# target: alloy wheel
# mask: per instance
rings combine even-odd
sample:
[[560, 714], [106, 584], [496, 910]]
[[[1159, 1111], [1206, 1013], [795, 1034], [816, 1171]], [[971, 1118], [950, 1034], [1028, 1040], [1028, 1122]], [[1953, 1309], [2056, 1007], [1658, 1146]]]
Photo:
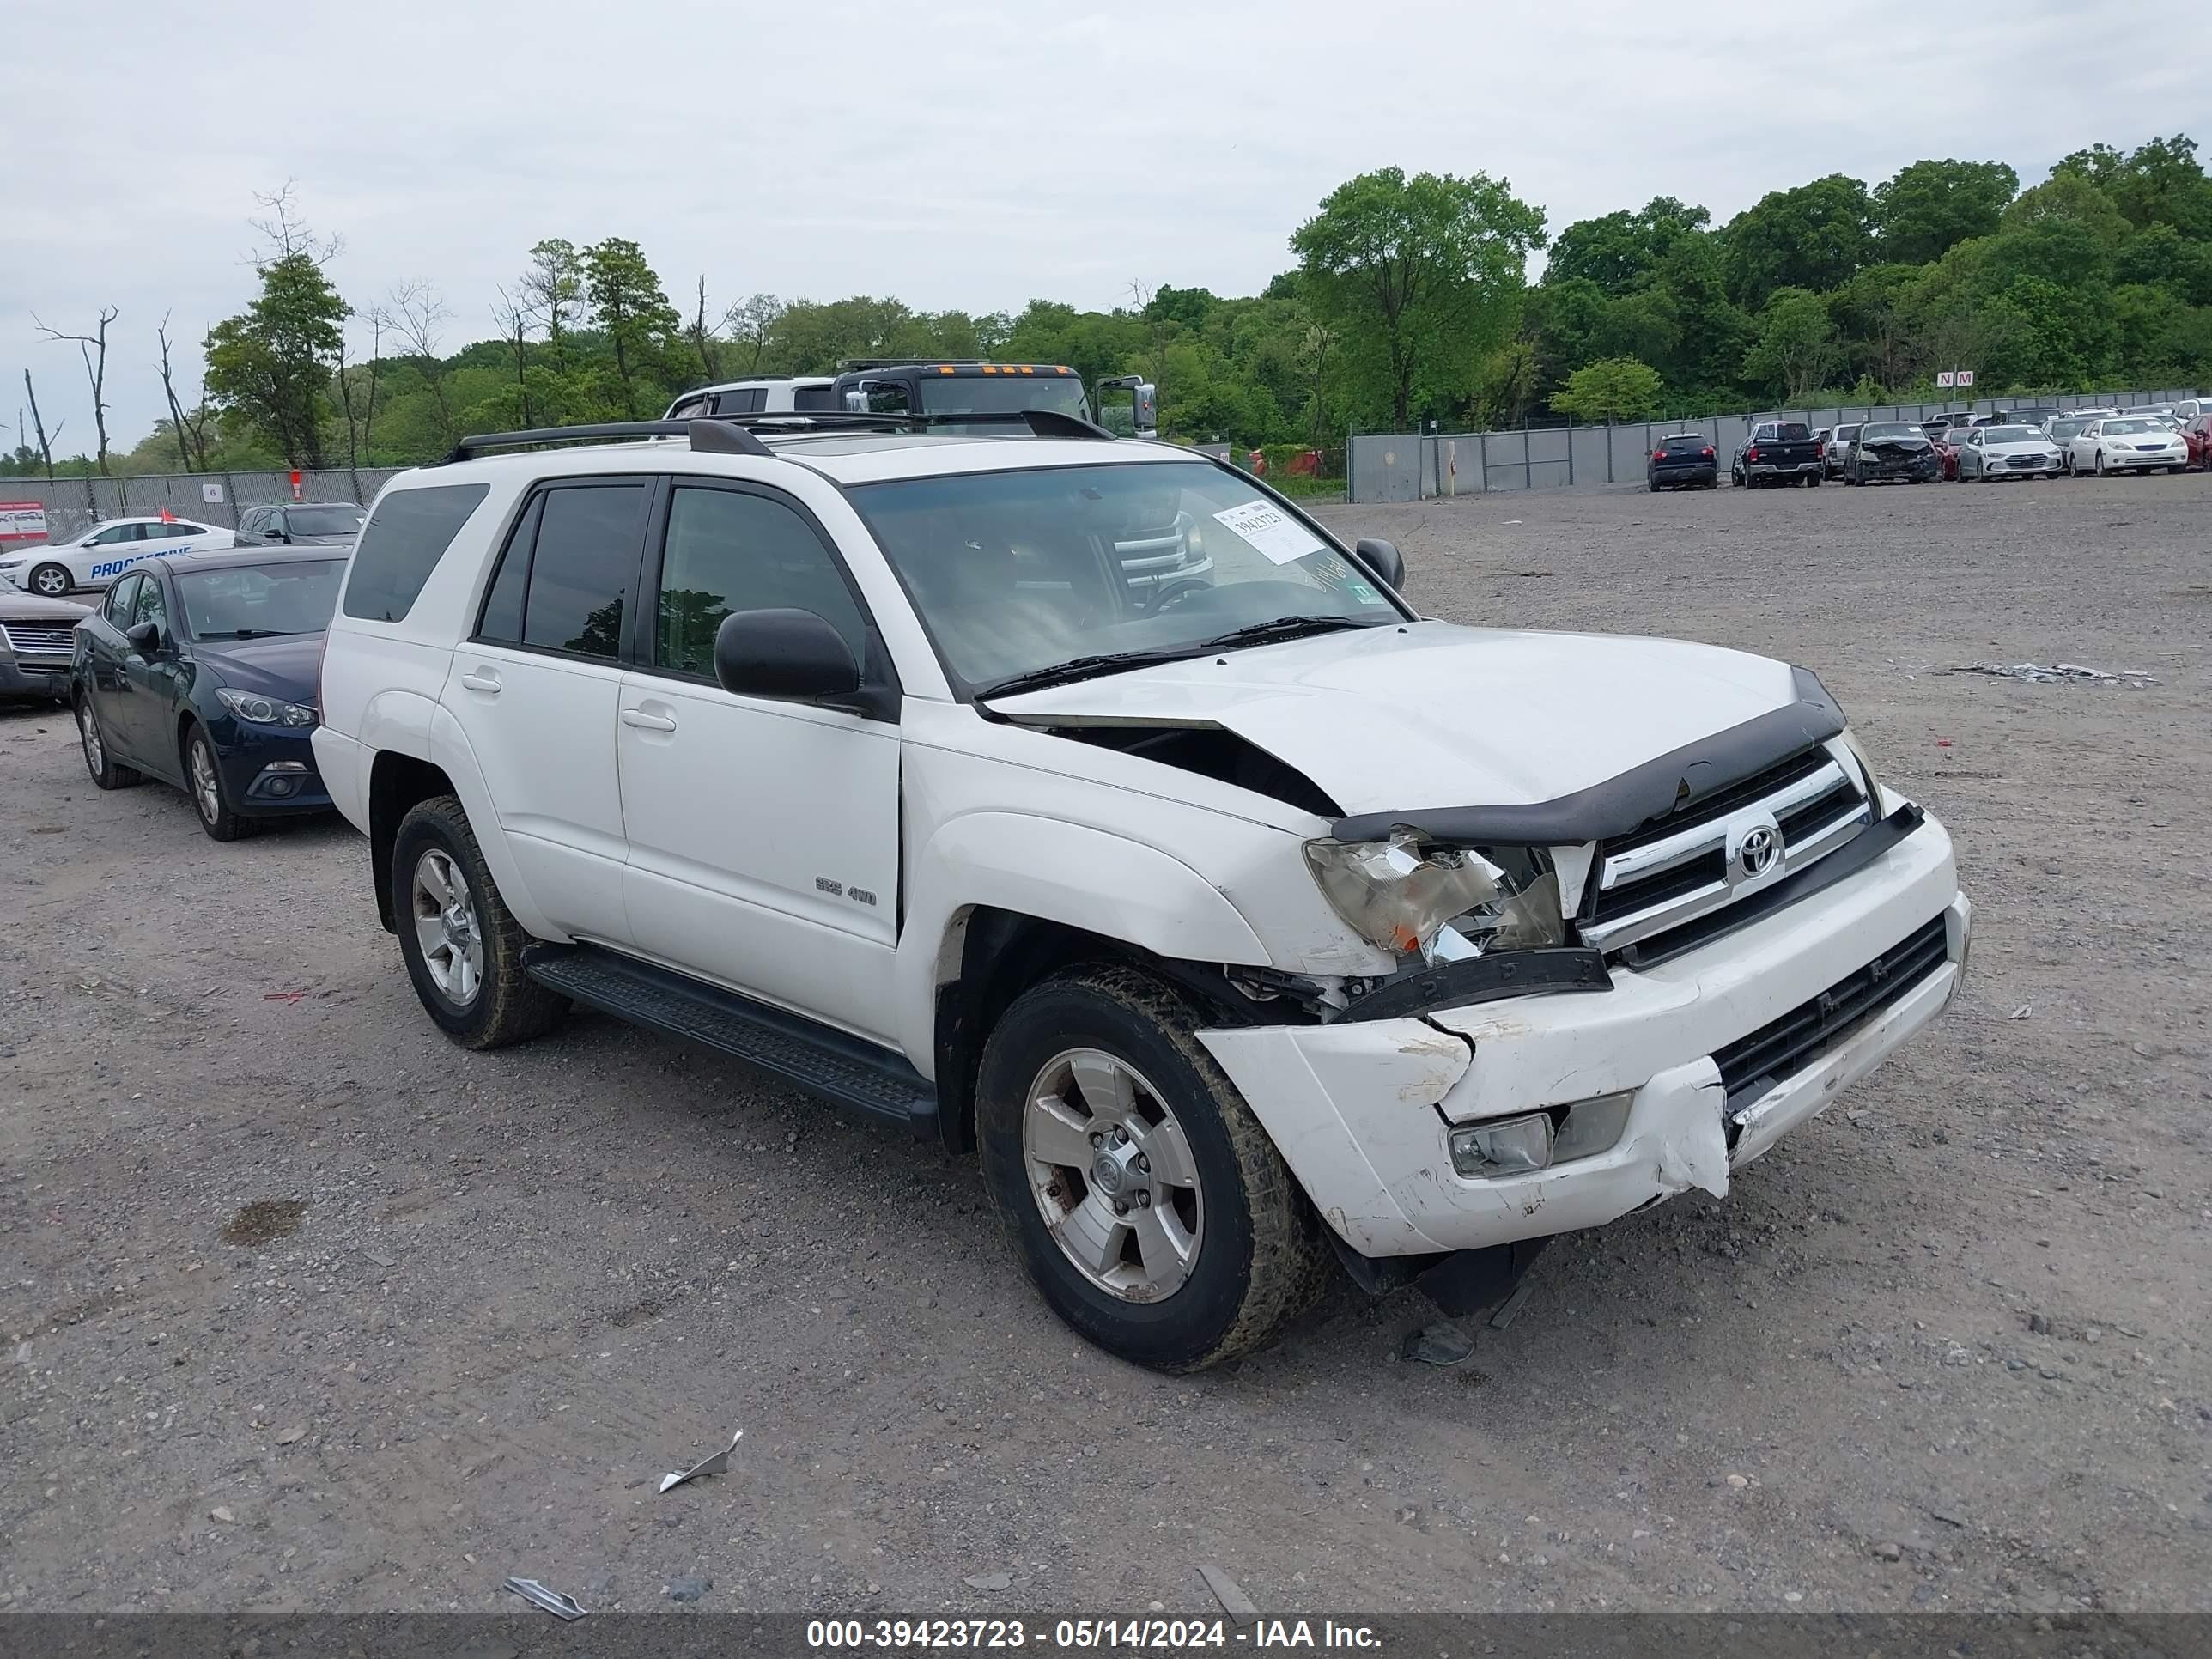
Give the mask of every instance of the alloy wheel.
[[411, 908], [417, 943], [431, 980], [451, 1002], [464, 1008], [474, 1000], [483, 981], [483, 946], [474, 897], [459, 867], [446, 851], [433, 848], [418, 859], [412, 880]]
[[204, 740], [197, 740], [190, 744], [188, 761], [191, 784], [196, 805], [206, 823], [214, 824], [220, 819], [222, 809], [220, 786], [211, 751]]
[[96, 781], [105, 770], [104, 746], [98, 726], [97, 719], [88, 702], [81, 702], [76, 711], [84, 755], [89, 769]]
[[1047, 1060], [1029, 1088], [1023, 1115], [1023, 1151], [1033, 1196], [1050, 1232], [1068, 1260], [1091, 1285], [1126, 1302], [1158, 1302], [1182, 1288], [1196, 1265], [1203, 1237], [1204, 1210], [1196, 1166], [1182, 1129], [1159, 1092], [1139, 1072], [1103, 1050], [1075, 1048]]

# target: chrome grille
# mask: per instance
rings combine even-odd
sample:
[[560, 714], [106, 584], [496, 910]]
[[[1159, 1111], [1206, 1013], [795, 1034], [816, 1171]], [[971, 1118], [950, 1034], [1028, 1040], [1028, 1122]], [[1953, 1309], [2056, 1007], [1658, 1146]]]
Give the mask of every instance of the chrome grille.
[[[1583, 942], [1603, 951], [1623, 949], [1759, 892], [1840, 848], [1873, 821], [1873, 810], [1854, 769], [1846, 769], [1823, 747], [1813, 747], [1756, 775], [1692, 801], [1632, 834], [1600, 845], [1593, 887], [1579, 923]], [[1779, 836], [1779, 849], [1768, 866], [1755, 870], [1745, 857], [1746, 843], [1761, 829]]]
[[66, 659], [71, 653], [73, 626], [40, 622], [0, 621], [0, 638], [20, 657], [51, 657]]

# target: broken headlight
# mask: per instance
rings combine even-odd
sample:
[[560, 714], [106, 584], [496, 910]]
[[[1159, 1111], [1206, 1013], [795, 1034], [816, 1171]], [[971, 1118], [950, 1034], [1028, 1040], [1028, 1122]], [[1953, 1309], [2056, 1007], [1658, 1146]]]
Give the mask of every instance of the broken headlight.
[[1475, 848], [1436, 845], [1412, 830], [1401, 830], [1382, 841], [1348, 842], [1322, 838], [1306, 842], [1304, 853], [1318, 884], [1333, 908], [1358, 934], [1382, 948], [1435, 963], [1469, 958], [1498, 951], [1559, 945], [1565, 937], [1558, 879], [1547, 850], [1533, 848]]

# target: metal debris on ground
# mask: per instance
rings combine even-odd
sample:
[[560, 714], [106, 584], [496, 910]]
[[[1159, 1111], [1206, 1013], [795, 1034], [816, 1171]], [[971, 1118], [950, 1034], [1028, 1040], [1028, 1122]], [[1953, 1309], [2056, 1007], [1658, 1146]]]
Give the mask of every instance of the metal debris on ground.
[[1401, 1347], [1401, 1359], [1444, 1367], [1462, 1364], [1472, 1356], [1474, 1340], [1452, 1322], [1440, 1321], [1407, 1335]]
[[2042, 684], [2076, 681], [2100, 684], [2152, 684], [2157, 683], [2147, 672], [2126, 670], [2110, 672], [2074, 664], [2060, 663], [2047, 666], [2033, 663], [2007, 665], [1977, 663], [1955, 666], [1945, 672], [1951, 673], [1974, 673], [1996, 678]]
[[307, 996], [307, 991], [295, 989], [270, 992], [264, 994], [264, 1000], [286, 1002], [291, 1004], [296, 1004]]
[[984, 1574], [967, 1575], [963, 1581], [966, 1585], [980, 1590], [996, 1593], [1010, 1589], [1012, 1583], [1012, 1574], [1005, 1571]]
[[1516, 1290], [1492, 1316], [1488, 1322], [1492, 1329], [1505, 1331], [1517, 1316], [1533, 1292], [1533, 1285], [1524, 1283]]
[[2025, 1020], [2032, 1015], [2033, 1004], [2023, 1004], [2011, 1012], [2008, 1018], [2013, 1020]]
[[1201, 1565], [1197, 1571], [1224, 1611], [1231, 1619], [1240, 1622], [1256, 1620], [1260, 1616], [1260, 1610], [1235, 1582], [1218, 1568]]
[[687, 1470], [664, 1474], [657, 1491], [664, 1493], [673, 1487], [695, 1478], [726, 1472], [730, 1457], [742, 1437], [742, 1430], [734, 1432], [729, 1447], [706, 1458]]
[[570, 1596], [551, 1589], [535, 1580], [510, 1577], [505, 1582], [503, 1588], [520, 1595], [538, 1607], [565, 1621], [570, 1621], [585, 1616], [586, 1611]]

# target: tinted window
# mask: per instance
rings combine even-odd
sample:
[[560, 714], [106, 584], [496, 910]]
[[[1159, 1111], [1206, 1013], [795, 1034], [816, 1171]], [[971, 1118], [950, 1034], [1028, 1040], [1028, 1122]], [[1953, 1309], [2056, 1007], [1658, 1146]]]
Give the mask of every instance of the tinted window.
[[534, 540], [544, 496], [534, 497], [512, 532], [485, 603], [477, 636], [488, 641], [513, 644], [521, 643], [523, 603], [532, 545]]
[[865, 629], [860, 609], [823, 544], [798, 512], [775, 500], [729, 490], [679, 487], [673, 494], [661, 574], [654, 659], [658, 665], [678, 672], [712, 677], [715, 633], [726, 616], [741, 610], [790, 608], [811, 611], [834, 623], [859, 663], [865, 660]]
[[1773, 441], [1776, 436], [1776, 429], [1772, 424], [1759, 426], [1753, 434], [1753, 441]]
[[799, 412], [834, 412], [837, 406], [833, 386], [829, 385], [797, 387], [793, 393], [793, 410]]
[[131, 524], [111, 526], [94, 534], [83, 544], [102, 546], [140, 539], [143, 536], [145, 526], [139, 525]]
[[[182, 521], [174, 521], [158, 526], [158, 533], [161, 538], [182, 538], [208, 533], [206, 527]], [[150, 532], [156, 527], [149, 526]]]
[[1705, 439], [1698, 435], [1671, 436], [1663, 441], [1665, 450], [1670, 453], [1688, 453], [1701, 454], [1708, 446]]
[[680, 401], [671, 409], [669, 419], [684, 419], [696, 416], [704, 411], [707, 401], [704, 398], [690, 398]]
[[751, 387], [724, 394], [717, 401], [717, 412], [736, 414], [758, 413], [764, 410], [766, 396], [765, 388]]
[[132, 600], [130, 619], [131, 626], [150, 622], [162, 626], [166, 634], [167, 630], [165, 604], [160, 582], [149, 576], [141, 578]]
[[357, 532], [365, 516], [363, 510], [355, 505], [307, 506], [290, 509], [287, 516], [289, 528], [293, 534], [319, 536], [351, 535]]
[[134, 574], [119, 578], [111, 588], [105, 604], [105, 613], [108, 620], [120, 630], [130, 627], [130, 612], [137, 583], [143, 579]]
[[1779, 428], [1779, 440], [1786, 442], [1808, 441], [1810, 436], [1809, 428], [1803, 422], [1783, 422]]
[[349, 617], [389, 622], [404, 620], [440, 560], [464, 524], [489, 495], [489, 484], [473, 483], [416, 488], [388, 493], [374, 510], [358, 542], [343, 605]]
[[619, 653], [624, 603], [635, 571], [647, 494], [642, 484], [622, 483], [556, 489], [546, 491], [540, 511], [522, 620], [524, 645], [613, 659]]
[[871, 382], [865, 385], [867, 413], [896, 414], [910, 412], [911, 406], [906, 386], [898, 382]]

